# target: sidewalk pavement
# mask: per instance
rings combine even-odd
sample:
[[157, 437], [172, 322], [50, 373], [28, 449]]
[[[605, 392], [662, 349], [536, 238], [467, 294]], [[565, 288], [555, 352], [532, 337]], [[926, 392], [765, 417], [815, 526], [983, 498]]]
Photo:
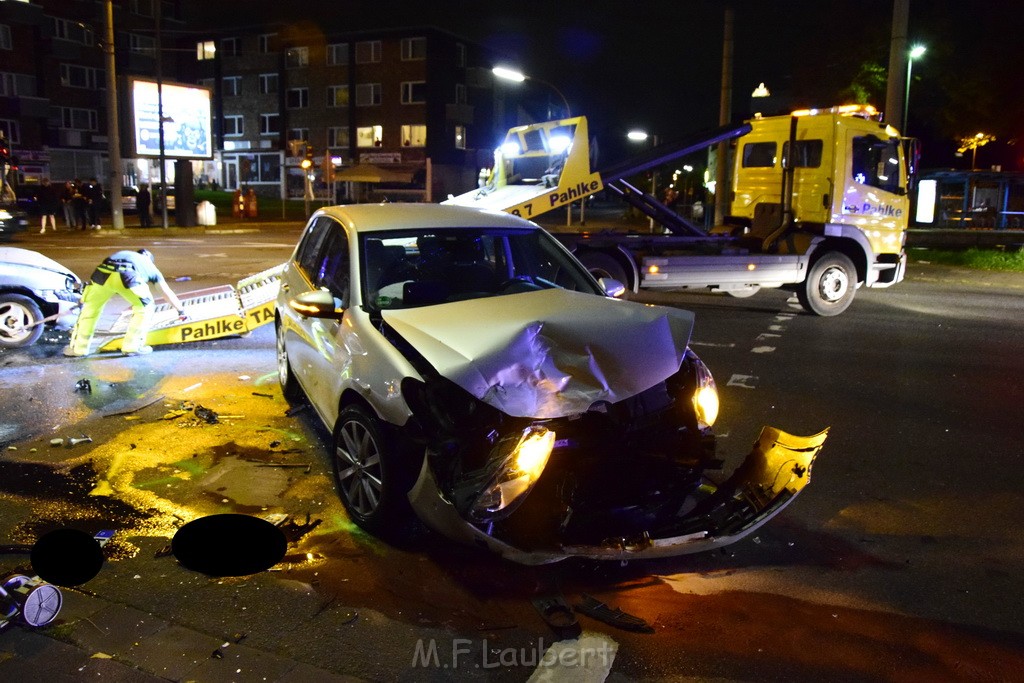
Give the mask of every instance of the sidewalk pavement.
[[329, 683], [361, 680], [334, 673], [238, 643], [226, 642], [207, 634], [159, 618], [140, 610], [65, 587], [62, 591], [64, 602], [57, 619], [49, 626], [37, 629], [21, 625], [12, 625], [0, 632], [0, 680], [57, 683], [99, 678], [115, 683], [145, 683], [155, 681], [236, 682], [263, 681], [281, 683]]

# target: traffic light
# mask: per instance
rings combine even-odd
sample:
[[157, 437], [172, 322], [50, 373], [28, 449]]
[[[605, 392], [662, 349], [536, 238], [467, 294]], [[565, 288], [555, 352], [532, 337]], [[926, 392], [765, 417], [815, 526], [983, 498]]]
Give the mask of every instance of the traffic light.
[[305, 155], [304, 159], [300, 163], [300, 167], [307, 171], [312, 168], [313, 164], [313, 157], [314, 153], [313, 148], [310, 144], [305, 147]]

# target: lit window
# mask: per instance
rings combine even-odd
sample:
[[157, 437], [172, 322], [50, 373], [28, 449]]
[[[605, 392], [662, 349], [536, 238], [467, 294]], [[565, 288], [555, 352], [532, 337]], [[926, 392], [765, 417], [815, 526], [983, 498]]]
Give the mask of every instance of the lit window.
[[456, 149], [466, 149], [466, 127], [458, 124], [455, 128], [455, 136], [454, 145]]
[[309, 47], [294, 47], [288, 49], [286, 53], [286, 66], [290, 68], [304, 67], [309, 65]]
[[373, 147], [382, 145], [382, 126], [377, 125], [357, 128], [357, 147]]
[[197, 47], [196, 56], [198, 61], [212, 60], [215, 57], [216, 49], [215, 41], [210, 40], [197, 43]]
[[347, 85], [333, 85], [327, 87], [327, 107], [332, 108], [347, 107], [349, 103], [349, 89]]
[[402, 145], [408, 147], [424, 147], [426, 143], [427, 126], [423, 125], [403, 125], [401, 127]]

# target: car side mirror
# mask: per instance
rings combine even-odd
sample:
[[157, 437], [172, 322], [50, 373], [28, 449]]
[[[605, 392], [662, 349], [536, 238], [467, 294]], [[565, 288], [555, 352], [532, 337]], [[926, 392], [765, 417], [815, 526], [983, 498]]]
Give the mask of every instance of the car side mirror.
[[324, 289], [320, 289], [302, 293], [288, 300], [289, 307], [296, 312], [305, 317], [328, 319], [341, 319], [344, 313], [344, 307], [340, 306], [331, 292]]
[[598, 281], [606, 296], [614, 298], [620, 298], [625, 292], [625, 285], [617, 280], [612, 278], [600, 278]]

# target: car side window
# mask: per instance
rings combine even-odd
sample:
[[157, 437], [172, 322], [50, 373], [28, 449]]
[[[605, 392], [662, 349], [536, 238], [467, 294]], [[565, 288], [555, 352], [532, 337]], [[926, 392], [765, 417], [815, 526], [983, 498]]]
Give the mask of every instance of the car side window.
[[312, 283], [316, 271], [318, 256], [333, 221], [326, 217], [321, 216], [308, 227], [304, 236], [301, 241], [296, 253], [296, 261]]
[[318, 251], [314, 271], [310, 274], [314, 286], [325, 288], [329, 291], [345, 305], [349, 302], [350, 290], [350, 270], [349, 251], [346, 234], [342, 227], [334, 221], [330, 221], [330, 225], [326, 227], [323, 240]]

